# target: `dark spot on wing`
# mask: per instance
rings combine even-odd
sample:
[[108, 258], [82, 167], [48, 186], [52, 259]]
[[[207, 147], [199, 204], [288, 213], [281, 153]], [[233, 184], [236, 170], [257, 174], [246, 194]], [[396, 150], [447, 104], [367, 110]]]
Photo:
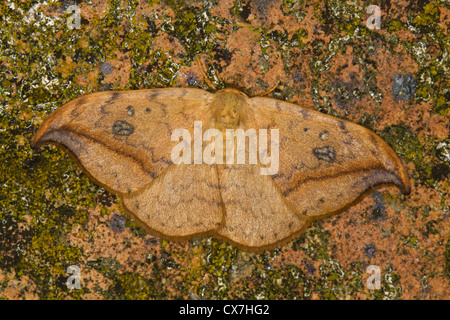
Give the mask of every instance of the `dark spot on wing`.
[[128, 136], [134, 133], [134, 128], [132, 125], [125, 121], [119, 120], [114, 123], [112, 128], [113, 130], [114, 135], [123, 136]]
[[132, 108], [134, 107], [130, 105], [130, 107], [129, 105], [126, 109], [127, 113], [127, 115], [131, 117], [132, 116], [134, 116], [135, 112], [134, 108]]
[[317, 148], [313, 149], [313, 153], [316, 158], [327, 162], [334, 162], [336, 154], [335, 150], [333, 147], [329, 146], [324, 146], [326, 147]]
[[323, 141], [327, 139], [329, 135], [329, 132], [326, 130], [323, 131], [319, 133], [319, 138]]

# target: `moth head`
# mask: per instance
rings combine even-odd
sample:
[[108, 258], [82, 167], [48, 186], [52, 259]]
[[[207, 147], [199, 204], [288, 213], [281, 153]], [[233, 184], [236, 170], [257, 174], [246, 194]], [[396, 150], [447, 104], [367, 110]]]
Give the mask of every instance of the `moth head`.
[[212, 109], [216, 125], [220, 128], [226, 129], [230, 129], [237, 128], [243, 123], [245, 119], [245, 115], [248, 104], [248, 97], [241, 92], [235, 89], [225, 89], [216, 93], [212, 102]]

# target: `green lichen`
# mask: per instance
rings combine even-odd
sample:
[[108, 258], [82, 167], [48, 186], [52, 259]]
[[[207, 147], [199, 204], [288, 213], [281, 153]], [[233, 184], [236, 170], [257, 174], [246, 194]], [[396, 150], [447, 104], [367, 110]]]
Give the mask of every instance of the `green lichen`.
[[430, 220], [432, 221], [428, 221], [425, 225], [427, 234], [435, 235], [439, 234], [439, 230], [437, 228], [438, 222], [435, 220]]
[[433, 1], [423, 6], [423, 11], [417, 15], [412, 19], [412, 24], [417, 27], [424, 28], [426, 29], [423, 31], [428, 31], [428, 29], [432, 28], [436, 28], [437, 23], [439, 20], [439, 7], [441, 3], [441, 1]]
[[232, 263], [236, 257], [238, 251], [237, 249], [222, 241], [211, 239], [210, 244], [207, 248], [208, 251], [205, 254], [204, 262], [203, 266], [208, 273], [211, 274], [214, 279], [208, 286], [213, 288], [213, 295], [208, 298], [221, 299], [226, 297], [230, 288], [229, 279], [230, 279]]
[[302, 10], [305, 3], [305, 0], [284, 0], [281, 6], [283, 13], [287, 15], [291, 15], [297, 17], [298, 21], [302, 21], [306, 15], [306, 11]]
[[126, 273], [118, 275], [114, 280], [113, 283], [108, 290], [108, 294], [111, 298], [123, 300], [148, 300], [158, 298], [163, 298], [163, 295], [157, 289], [151, 279], [147, 279], [137, 274]]
[[391, 20], [388, 24], [388, 28], [390, 32], [394, 32], [396, 31], [403, 30], [405, 28], [403, 24], [400, 20]]
[[[79, 177], [79, 172], [69, 158], [61, 152], [46, 148], [38, 153], [31, 152], [28, 141], [31, 137], [31, 129], [36, 127], [30, 120], [20, 120], [26, 112], [19, 115], [15, 118], [10, 115], [17, 112], [3, 109], [1, 117], [3, 132], [0, 139], [3, 147], [1, 151], [2, 162], [0, 179], [3, 186], [0, 193], [1, 204], [0, 219], [2, 226], [1, 265], [7, 270], [13, 270], [19, 276], [28, 275], [35, 284], [43, 288], [39, 292], [41, 298], [56, 298], [68, 290], [63, 280], [67, 266], [79, 263], [82, 258], [82, 251], [67, 244], [64, 237], [77, 224], [83, 225], [87, 220], [88, 212], [84, 209], [94, 206], [96, 188], [83, 176]], [[19, 228], [17, 224], [30, 221], [26, 229]], [[29, 128], [18, 134], [20, 127]], [[72, 292], [74, 298], [81, 293]]]
[[419, 244], [417, 243], [419, 242], [418, 237], [413, 235], [408, 235], [410, 236], [405, 237], [403, 241], [403, 244], [408, 247], [415, 248], [419, 248]]
[[126, 228], [135, 236], [137, 237], [144, 238], [147, 236], [147, 232], [132, 219], [127, 217], [125, 224]]
[[102, 257], [100, 257], [97, 259], [89, 261], [86, 265], [86, 268], [92, 268], [96, 270], [102, 274], [107, 278], [112, 279], [116, 278], [118, 276], [118, 272], [121, 267], [121, 265], [114, 259]]
[[252, 273], [253, 280], [251, 285], [255, 287], [251, 289], [241, 289], [245, 290], [244, 297], [247, 299], [263, 299], [267, 300], [284, 299], [296, 299], [307, 298], [310, 296], [312, 283], [304, 274], [303, 270], [298, 266], [291, 264], [282, 269], [277, 269], [268, 267], [264, 268], [255, 268]]
[[[150, 56], [145, 58], [147, 65], [145, 69], [141, 68], [133, 69], [130, 76], [130, 81], [126, 88], [133, 89], [138, 89], [150, 87], [165, 87], [172, 86], [175, 82], [180, 65], [173, 60], [172, 52], [165, 52], [161, 50], [156, 50], [148, 54]], [[132, 62], [136, 67], [141, 65], [142, 61], [133, 59]]]
[[[399, 156], [406, 160], [414, 163], [416, 171], [416, 179], [421, 182], [433, 187], [435, 186], [435, 182], [444, 179], [449, 173], [444, 170], [447, 167], [446, 162], [439, 158], [438, 154], [436, 151], [437, 147], [441, 142], [435, 139], [428, 137], [419, 137], [412, 133], [410, 129], [404, 125], [393, 125], [386, 128], [379, 133], [393, 148]], [[444, 173], [439, 172], [439, 168], [443, 167]]]
[[356, 33], [360, 33], [363, 29], [359, 28], [360, 22], [361, 22], [362, 10], [363, 8], [357, 2], [351, 1], [346, 1], [346, 2], [335, 0], [330, 0], [325, 2], [324, 10], [322, 14], [326, 24], [328, 25], [328, 28], [336, 28], [338, 32], [341, 32], [347, 35], [352, 36]]
[[363, 287], [361, 272], [358, 264], [353, 264], [351, 270], [344, 270], [341, 265], [328, 258], [321, 264], [319, 268], [320, 280], [315, 285], [317, 290], [322, 294], [325, 299], [333, 300], [340, 299], [345, 299], [356, 292], [360, 291]]
[[313, 259], [322, 259], [324, 260], [328, 258], [328, 242], [330, 235], [327, 231], [322, 229], [319, 222], [314, 222], [308, 229], [305, 234], [301, 236], [292, 242], [292, 246], [294, 250], [300, 250], [304, 251], [307, 255]]
[[175, 0], [166, 1], [175, 13], [176, 17], [172, 19], [171, 17], [165, 16], [162, 23], [161, 30], [179, 39], [187, 53], [187, 57], [192, 60], [198, 53], [208, 53], [214, 48], [214, 36], [217, 30], [216, 24], [220, 24], [221, 20], [215, 17], [212, 17], [208, 8], [209, 8], [208, 2], [205, 2], [206, 5], [201, 9], [193, 6], [189, 6], [189, 2]]
[[[56, 107], [80, 94], [80, 87], [72, 82], [78, 74], [94, 69], [97, 63], [104, 58], [103, 46], [94, 46], [89, 49], [79, 47], [74, 53], [70, 50], [78, 45], [80, 39], [87, 36], [78, 31], [62, 33], [58, 40], [54, 35], [59, 30], [65, 30], [64, 20], [54, 18], [52, 26], [45, 23], [51, 18], [44, 15], [38, 6], [36, 17], [41, 17], [29, 24], [18, 9], [14, 10], [6, 3], [1, 3], [1, 12], [6, 13], [11, 20], [1, 20], [2, 30], [0, 34], [3, 43], [10, 42], [16, 45], [1, 46], [1, 56], [5, 58], [2, 68], [5, 76], [0, 94], [1, 150], [0, 179], [2, 186], [0, 197], [1, 203], [0, 219], [2, 223], [1, 235], [2, 241], [0, 246], [1, 256], [0, 263], [3, 270], [14, 272], [19, 278], [26, 275], [39, 288], [38, 293], [40, 298], [47, 299], [61, 298], [68, 295], [75, 299], [85, 293], [84, 289], [69, 291], [65, 283], [68, 276], [65, 271], [69, 265], [80, 265], [84, 259], [82, 249], [69, 245], [64, 237], [77, 225], [84, 225], [87, 221], [89, 213], [86, 209], [96, 207], [96, 195], [101, 189], [91, 183], [79, 170], [65, 152], [53, 147], [46, 147], [40, 150], [32, 150], [29, 142], [37, 128], [37, 124]], [[68, 56], [74, 57], [80, 67], [63, 74], [57, 70], [57, 60]], [[24, 12], [31, 9], [18, 3]], [[27, 228], [19, 227], [24, 222]], [[27, 38], [23, 38], [20, 34], [27, 34]]]
[[[417, 76], [421, 80], [418, 84], [416, 99], [426, 101], [433, 99], [434, 105], [434, 110], [437, 114], [446, 115], [450, 109], [449, 103], [450, 99], [449, 74], [448, 70], [449, 66], [449, 57], [450, 39], [449, 35], [444, 33], [438, 26], [438, 22], [440, 19], [440, 6], [444, 5], [448, 8], [450, 4], [439, 1], [433, 1], [423, 6], [422, 11], [413, 18], [412, 17], [410, 28], [416, 32], [423, 35], [414, 42], [408, 42], [404, 44], [413, 54], [421, 68]], [[439, 50], [437, 55], [431, 53], [432, 46]]]

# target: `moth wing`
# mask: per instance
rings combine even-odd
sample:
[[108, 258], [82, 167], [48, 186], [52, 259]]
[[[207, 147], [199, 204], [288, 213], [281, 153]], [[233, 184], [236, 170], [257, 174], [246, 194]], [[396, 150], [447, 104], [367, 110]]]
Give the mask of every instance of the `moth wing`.
[[392, 149], [383, 140], [370, 130], [356, 124], [314, 111], [302, 108], [296, 105], [269, 98], [256, 97], [251, 99], [250, 107], [253, 116], [251, 120], [256, 128], [279, 129], [279, 165], [278, 172], [272, 175], [273, 180], [286, 200], [294, 207], [298, 214], [315, 219], [326, 216], [343, 208], [356, 200], [365, 192], [375, 186], [382, 184], [393, 184], [397, 186], [407, 195], [411, 190], [407, 173], [401, 161]]
[[307, 224], [307, 220], [297, 214], [295, 210], [284, 198], [270, 176], [261, 174], [261, 166], [257, 164], [234, 164], [230, 165], [218, 165], [219, 178], [221, 189], [221, 197], [225, 208], [223, 225], [215, 232], [220, 237], [225, 238], [235, 244], [248, 250], [257, 251], [271, 248], [278, 244], [286, 241], [303, 231]]
[[192, 132], [194, 120], [204, 121], [209, 118], [208, 107], [212, 94], [200, 89], [169, 89], [155, 89], [131, 91], [103, 92], [86, 95], [69, 102], [58, 109], [42, 124], [32, 141], [32, 145], [37, 146], [46, 143], [55, 143], [63, 146], [78, 160], [80, 164], [93, 179], [113, 192], [122, 194], [135, 191], [156, 179], [171, 163], [171, 150], [179, 141], [170, 141], [173, 130], [181, 128]]
[[122, 196], [122, 205], [153, 234], [163, 236], [167, 238], [176, 239], [190, 238], [196, 235], [205, 234], [217, 228], [221, 225], [223, 217], [223, 207], [219, 191], [219, 184], [216, 166], [207, 164], [178, 164], [171, 167], [152, 183], [138, 191]]

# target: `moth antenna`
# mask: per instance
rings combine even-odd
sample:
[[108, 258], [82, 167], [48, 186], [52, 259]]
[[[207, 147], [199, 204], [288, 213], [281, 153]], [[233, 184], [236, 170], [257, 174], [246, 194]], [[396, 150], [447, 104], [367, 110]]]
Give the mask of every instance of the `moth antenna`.
[[200, 59], [199, 55], [196, 55], [197, 62], [199, 65], [205, 81], [210, 88], [215, 91], [217, 91], [217, 89], [216, 87], [208, 77], [206, 71], [202, 62]]
[[272, 88], [265, 92], [257, 96], [264, 96], [269, 94], [276, 89], [277, 85], [278, 86], [280, 82], [279, 79], [274, 86]]

